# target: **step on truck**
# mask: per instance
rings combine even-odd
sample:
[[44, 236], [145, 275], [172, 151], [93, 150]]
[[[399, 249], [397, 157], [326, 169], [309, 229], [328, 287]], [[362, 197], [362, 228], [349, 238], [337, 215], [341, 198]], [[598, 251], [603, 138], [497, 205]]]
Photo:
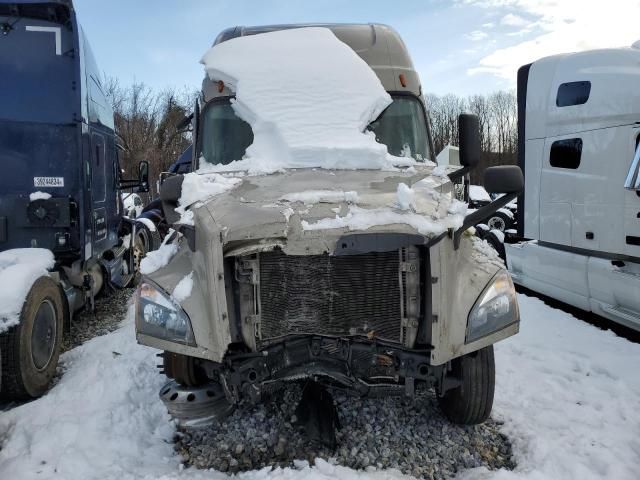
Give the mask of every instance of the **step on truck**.
[[640, 330], [640, 93], [640, 41], [632, 47], [596, 50], [547, 57], [522, 67], [518, 70], [518, 159], [525, 178], [524, 192], [518, 200], [518, 241], [505, 246], [508, 266], [515, 283], [581, 309], [592, 312], [633, 329]]
[[[1, 397], [5, 399], [25, 399], [43, 395], [55, 372], [64, 328], [68, 329], [75, 311], [85, 306], [92, 308], [95, 297], [102, 288], [128, 286], [136, 275], [136, 258], [145, 254], [138, 227], [133, 220], [124, 219], [120, 191], [147, 191], [148, 163], [140, 162], [138, 180], [123, 180], [118, 160], [119, 150], [112, 109], [101, 82], [101, 75], [70, 0], [60, 0], [45, 2], [0, 0], [0, 163], [4, 171], [0, 181], [0, 274], [5, 302], [0, 308]], [[20, 288], [14, 284], [21, 281], [10, 272], [29, 273], [39, 257], [45, 260], [40, 265], [42, 271]], [[19, 306], [11, 312], [7, 310], [16, 298]]]
[[[470, 228], [515, 198], [522, 186], [522, 175], [517, 165], [487, 168], [485, 187], [489, 192], [507, 194], [463, 218], [458, 227], [445, 229], [437, 235], [424, 234], [403, 221], [348, 228], [317, 223], [350, 212], [367, 215], [367, 208], [388, 210], [389, 215], [406, 213], [420, 222], [431, 218], [393, 206], [396, 191], [430, 185], [424, 199], [425, 212], [454, 201], [458, 191], [468, 201], [469, 171], [477, 164], [480, 154], [477, 116], [460, 116], [460, 166], [436, 167], [420, 80], [402, 40], [394, 30], [384, 25], [320, 25], [357, 53], [391, 97], [391, 104], [365, 128], [395, 157], [407, 152], [416, 164], [406, 169], [371, 169], [291, 168], [262, 176], [230, 171], [224, 182], [236, 182], [234, 188], [203, 202], [185, 203], [197, 175], [240, 159], [255, 139], [251, 126], [237, 116], [233, 108], [235, 92], [220, 79], [207, 76], [193, 116], [192, 174], [166, 176], [159, 192], [165, 215], [177, 233], [166, 241], [167, 263], [143, 276], [136, 297], [136, 334], [139, 343], [162, 350], [163, 372], [172, 380], [159, 392], [169, 411], [184, 425], [199, 425], [225, 416], [243, 399], [254, 401], [289, 382], [307, 382], [302, 399], [327, 398], [319, 387], [333, 385], [360, 395], [413, 395], [418, 388], [434, 388], [443, 411], [453, 422], [468, 424], [483, 422], [490, 415], [494, 391], [494, 343], [517, 333], [520, 319], [514, 287], [501, 259]], [[269, 34], [303, 26], [235, 27], [220, 33], [214, 47], [253, 35]], [[282, 84], [270, 77], [264, 80], [275, 89], [289, 89], [288, 78]], [[317, 408], [306, 408], [308, 412], [326, 411], [327, 402]], [[306, 189], [315, 200], [304, 201]], [[321, 438], [331, 445], [336, 437]], [[327, 413], [321, 423], [336, 417]], [[193, 216], [185, 221], [185, 207]], [[344, 83], [353, 81], [344, 73]]]

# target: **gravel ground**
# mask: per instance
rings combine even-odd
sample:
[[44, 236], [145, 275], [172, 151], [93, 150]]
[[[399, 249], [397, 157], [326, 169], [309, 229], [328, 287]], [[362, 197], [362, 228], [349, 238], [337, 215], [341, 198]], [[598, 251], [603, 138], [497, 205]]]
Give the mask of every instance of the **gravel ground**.
[[176, 437], [175, 449], [182, 457], [185, 465], [234, 472], [256, 469], [268, 466], [291, 466], [294, 460], [305, 460], [312, 464], [317, 457], [345, 466], [357, 469], [371, 467], [396, 469], [419, 478], [438, 479], [450, 478], [460, 470], [481, 466], [491, 469], [515, 467], [510, 442], [499, 430], [499, 424], [491, 419], [482, 425], [465, 427], [452, 424], [441, 415], [434, 393], [426, 391], [417, 392], [414, 400], [391, 397], [376, 399], [364, 399], [333, 391], [341, 426], [337, 434], [339, 447], [333, 452], [320, 445], [313, 445], [295, 423], [294, 411], [301, 394], [301, 387], [292, 385], [285, 390], [275, 393], [270, 401], [255, 406], [242, 405], [220, 425], [203, 429], [182, 429]]
[[83, 309], [75, 314], [71, 326], [71, 331], [64, 336], [61, 352], [65, 352], [81, 344], [94, 337], [106, 334], [117, 329], [119, 325], [125, 317], [126, 312], [129, 299], [134, 292], [134, 288], [127, 288], [120, 290], [111, 290], [105, 286], [105, 293], [101, 293], [95, 301], [95, 312], [93, 313]]

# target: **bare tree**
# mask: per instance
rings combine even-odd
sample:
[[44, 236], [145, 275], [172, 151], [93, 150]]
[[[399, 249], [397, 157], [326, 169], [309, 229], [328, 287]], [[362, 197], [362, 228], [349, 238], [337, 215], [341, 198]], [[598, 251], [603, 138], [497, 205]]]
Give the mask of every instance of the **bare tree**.
[[191, 133], [177, 130], [177, 126], [192, 108], [196, 93], [192, 91], [178, 92], [174, 90], [167, 90], [157, 93], [143, 83], [136, 83], [127, 87], [121, 87], [117, 79], [107, 79], [105, 83], [107, 92], [111, 100], [114, 112], [115, 127], [124, 151], [120, 158], [122, 168], [126, 177], [131, 178], [137, 174], [138, 163], [142, 160], [149, 161], [151, 197], [157, 194], [156, 182], [161, 172], [166, 170], [187, 147], [191, 140]]

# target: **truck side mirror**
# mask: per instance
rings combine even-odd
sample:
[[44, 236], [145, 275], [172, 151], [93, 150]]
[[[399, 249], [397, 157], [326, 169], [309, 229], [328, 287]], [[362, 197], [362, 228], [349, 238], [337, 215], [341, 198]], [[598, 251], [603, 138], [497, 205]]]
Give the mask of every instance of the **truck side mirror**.
[[481, 150], [480, 145], [479, 118], [473, 114], [460, 114], [458, 118], [459, 138], [459, 156], [460, 164], [464, 167], [473, 168], [479, 163]]
[[149, 192], [149, 162], [145, 160], [142, 161], [140, 161], [139, 166], [138, 173], [139, 187], [138, 191], [143, 192]]
[[185, 131], [189, 127], [194, 116], [193, 112], [191, 114], [184, 117], [175, 127], [177, 131]]
[[484, 186], [488, 193], [505, 193], [503, 194], [517, 193], [521, 192], [524, 186], [524, 180], [522, 172], [519, 166], [513, 165], [502, 165], [498, 166], [489, 167], [485, 170], [484, 179]]
[[160, 198], [163, 210], [167, 223], [172, 224], [176, 222], [180, 219], [180, 215], [174, 209], [179, 206], [179, 200], [182, 194], [182, 184], [184, 179], [184, 175], [174, 175], [176, 176], [171, 176], [165, 179], [160, 188]]

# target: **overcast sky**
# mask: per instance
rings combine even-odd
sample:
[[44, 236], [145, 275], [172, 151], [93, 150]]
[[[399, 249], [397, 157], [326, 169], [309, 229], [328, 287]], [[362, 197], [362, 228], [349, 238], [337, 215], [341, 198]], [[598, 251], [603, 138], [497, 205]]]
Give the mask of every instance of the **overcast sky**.
[[546, 55], [594, 48], [628, 46], [640, 39], [640, 0], [406, 0], [400, 1], [356, 0], [110, 0], [74, 0], [80, 21], [89, 39], [101, 69], [108, 75], [119, 78], [122, 85], [140, 81], [156, 89], [171, 87], [199, 88], [204, 72], [199, 60], [220, 31], [230, 26], [309, 22], [376, 22], [388, 24], [398, 30], [408, 47], [421, 78], [425, 92], [462, 94], [485, 93], [514, 86], [517, 67]]

